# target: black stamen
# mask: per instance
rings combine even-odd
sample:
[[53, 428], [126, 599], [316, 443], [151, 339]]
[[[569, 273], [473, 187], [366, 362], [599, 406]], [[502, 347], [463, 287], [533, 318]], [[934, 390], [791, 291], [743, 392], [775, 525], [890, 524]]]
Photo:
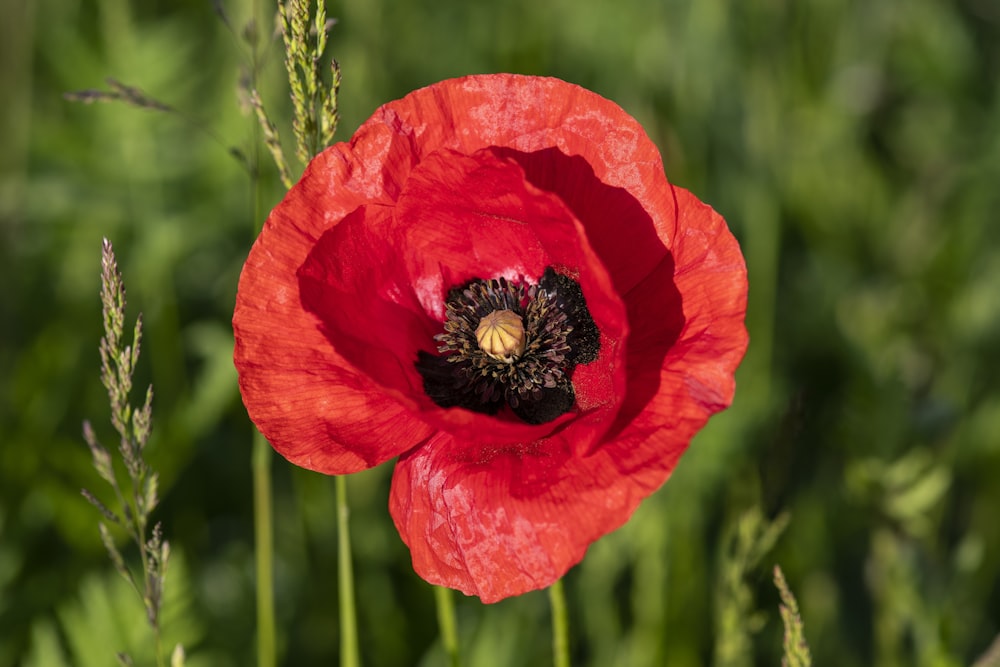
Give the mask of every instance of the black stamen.
[[[598, 357], [600, 334], [587, 308], [580, 284], [567, 276], [557, 273], [551, 267], [546, 269], [538, 284], [512, 283], [504, 278], [471, 281], [450, 291], [446, 303], [446, 319], [443, 333], [437, 335], [439, 357], [420, 350], [416, 366], [424, 381], [424, 391], [440, 407], [460, 407], [492, 415], [508, 404], [515, 415], [530, 424], [545, 423], [572, 409], [575, 399], [571, 378], [575, 365], [590, 363]], [[520, 317], [524, 326], [524, 351], [516, 358], [497, 358], [480, 349], [475, 331], [483, 317], [500, 310], [508, 310]]]

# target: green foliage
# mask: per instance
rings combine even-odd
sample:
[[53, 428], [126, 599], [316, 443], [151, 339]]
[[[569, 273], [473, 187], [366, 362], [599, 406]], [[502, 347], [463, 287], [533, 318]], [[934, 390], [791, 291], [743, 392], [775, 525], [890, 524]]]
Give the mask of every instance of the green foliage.
[[249, 101], [262, 130], [264, 143], [271, 155], [279, 172], [279, 177], [283, 185], [287, 188], [292, 188], [293, 183], [281, 143], [278, 129], [267, 115], [258, 91], [254, 89], [249, 91]]
[[89, 104], [97, 102], [121, 102], [138, 108], [171, 113], [176, 112], [173, 108], [166, 104], [150, 97], [137, 87], [126, 85], [113, 78], [108, 78], [106, 82], [111, 90], [88, 89], [81, 91], [65, 93], [64, 97], [68, 100]]
[[331, 66], [332, 80], [328, 90], [324, 90], [320, 76], [319, 64], [324, 56], [328, 34], [334, 23], [326, 19], [325, 1], [317, 1], [315, 14], [311, 18], [309, 13], [310, 0], [287, 0], [278, 4], [285, 50], [285, 62], [293, 105], [292, 129], [296, 138], [296, 154], [303, 166], [323, 148], [331, 143], [338, 122], [337, 103], [337, 94], [340, 84], [340, 67], [334, 59]]
[[[291, 124], [296, 143], [296, 156], [304, 166], [319, 152], [331, 144], [339, 121], [338, 95], [341, 82], [340, 65], [335, 59], [331, 61], [331, 78], [328, 86], [323, 83], [319, 66], [325, 54], [329, 32], [337, 21], [326, 18], [326, 10], [324, 1], [316, 2], [315, 14], [310, 15], [310, 0], [281, 0], [277, 3], [285, 54], [284, 61], [293, 109]], [[252, 20], [241, 34], [252, 52], [250, 76], [244, 81], [244, 92], [262, 130], [264, 143], [278, 168], [279, 178], [286, 189], [291, 188], [293, 183], [281, 143], [277, 126], [267, 114], [261, 96], [256, 87], [258, 59], [258, 39], [255, 24]], [[231, 31], [233, 26], [221, 6], [217, 4], [217, 11]]]
[[[116, 510], [112, 510], [87, 489], [82, 490], [83, 496], [98, 509], [106, 520], [124, 530], [139, 551], [142, 577], [139, 582], [119, 550], [106, 523], [99, 523], [100, 536], [115, 569], [143, 601], [149, 626], [153, 631], [157, 664], [162, 665], [160, 614], [169, 546], [163, 539], [161, 524], [156, 524], [148, 531], [151, 514], [158, 504], [158, 475], [150, 469], [143, 454], [151, 432], [152, 406], [152, 385], [146, 390], [144, 402], [138, 407], [132, 406], [130, 396], [139, 355], [142, 330], [141, 316], [136, 319], [131, 346], [124, 341], [126, 295], [124, 285], [111, 244], [105, 238], [102, 249], [101, 295], [104, 335], [100, 342], [101, 380], [108, 393], [111, 410], [111, 422], [119, 437], [118, 450], [128, 483], [121, 483], [110, 453], [98, 440], [89, 422], [84, 422], [84, 438], [91, 452], [94, 469], [114, 493]], [[120, 660], [132, 664], [128, 654], [121, 654]]]
[[[104, 667], [114, 663], [116, 654], [138, 666], [157, 664], [152, 632], [137, 603], [132, 587], [114, 573], [95, 572], [84, 578], [75, 597], [56, 608], [54, 616], [36, 619], [31, 628], [31, 649], [22, 667]], [[192, 589], [183, 560], [176, 557], [171, 564], [171, 576], [164, 602], [163, 638], [174, 655], [171, 666], [184, 665], [191, 667], [212, 664], [202, 659], [185, 659], [183, 646], [193, 646], [203, 639], [204, 631], [192, 604]]]
[[763, 516], [761, 508], [756, 504], [728, 525], [720, 545], [720, 565], [716, 574], [716, 636], [713, 664], [719, 667], [748, 667], [753, 664], [753, 648], [752, 635], [763, 627], [765, 619], [755, 608], [752, 591], [747, 581], [748, 576], [759, 564], [764, 556], [770, 552], [787, 526], [789, 518], [786, 514], [770, 520]]
[[780, 568], [777, 564], [774, 568], [774, 582], [780, 593], [782, 601], [780, 612], [785, 631], [783, 644], [784, 652], [782, 659], [782, 667], [808, 667], [812, 664], [810, 654], [804, 634], [803, 622], [799, 613], [797, 602]]
[[[597, 90], [639, 118], [662, 149], [669, 179], [711, 202], [729, 221], [743, 245], [750, 272], [750, 352], [739, 374], [736, 402], [697, 438], [667, 485], [641, 506], [627, 526], [597, 543], [565, 580], [574, 665], [711, 665], [724, 609], [748, 598], [746, 617], [727, 611], [732, 637], [751, 642], [753, 663], [778, 665], [777, 614], [760, 602], [772, 589], [759, 564], [734, 577], [740, 523], [727, 492], [759, 474], [764, 518], [788, 513], [789, 523], [765, 561], [779, 561], [794, 585], [815, 663], [841, 666], [995, 664], [1000, 604], [994, 589], [1000, 574], [1000, 439], [1000, 299], [1000, 243], [993, 229], [1000, 202], [1000, 19], [988, 1], [854, 2], [742, 3], [719, 0], [505, 2], [347, 0], [329, 6], [338, 19], [336, 53], [346, 72], [337, 111], [349, 133], [381, 103], [448, 76], [497, 70], [556, 75]], [[92, 597], [93, 580], [114, 591], [134, 632], [147, 632], [134, 592], [110, 569], [94, 511], [77, 492], [103, 483], [79, 439], [79, 422], [107, 410], [94, 343], [100, 337], [94, 252], [103, 237], [114, 238], [133, 301], [143, 305], [145, 351], [135, 384], [157, 387], [157, 421], [145, 451], [158, 476], [159, 514], [176, 550], [164, 592], [167, 629], [180, 552], [189, 558], [192, 635], [174, 637], [191, 650], [187, 662], [236, 667], [253, 663], [252, 542], [249, 467], [251, 432], [237, 394], [229, 322], [237, 277], [255, 228], [247, 171], [259, 176], [263, 211], [283, 193], [279, 175], [258, 160], [252, 105], [234, 103], [235, 90], [258, 90], [275, 128], [293, 127], [286, 72], [270, 30], [276, 9], [232, 1], [214, 3], [111, 0], [43, 0], [12, 4], [1, 23], [0, 269], [6, 288], [0, 306], [0, 601], [0, 666], [81, 664], [64, 621]], [[275, 462], [277, 606], [282, 664], [327, 664], [338, 651], [333, 481]], [[390, 467], [349, 479], [362, 652], [368, 665], [443, 664], [430, 591], [414, 574], [385, 509]], [[488, 607], [457, 597], [460, 651], [470, 665], [544, 664], [550, 654], [547, 598], [541, 592]], [[176, 111], [150, 113], [126, 104], [69, 105], [63, 92], [93, 89], [109, 77]], [[114, 642], [107, 630], [102, 665], [115, 650], [139, 651], [145, 640]], [[102, 622], [94, 600], [71, 623]], [[115, 430], [94, 422], [96, 439], [118, 439]]]

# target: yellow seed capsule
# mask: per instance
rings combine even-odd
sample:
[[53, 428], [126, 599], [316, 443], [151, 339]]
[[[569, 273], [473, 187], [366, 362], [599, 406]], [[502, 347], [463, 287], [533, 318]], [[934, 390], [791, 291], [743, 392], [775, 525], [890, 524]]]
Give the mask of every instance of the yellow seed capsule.
[[491, 312], [480, 320], [475, 333], [479, 346], [488, 356], [504, 362], [511, 363], [519, 358], [525, 349], [525, 335], [522, 319], [514, 312], [506, 309]]

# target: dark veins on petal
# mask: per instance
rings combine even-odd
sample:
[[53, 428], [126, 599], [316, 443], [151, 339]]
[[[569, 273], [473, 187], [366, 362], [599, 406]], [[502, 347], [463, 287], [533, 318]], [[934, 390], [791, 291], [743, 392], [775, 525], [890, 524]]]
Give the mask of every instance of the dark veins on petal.
[[420, 350], [416, 366], [423, 378], [425, 393], [440, 407], [460, 407], [487, 414], [496, 414], [507, 404], [521, 420], [531, 424], [545, 423], [572, 409], [575, 400], [571, 374], [576, 365], [590, 363], [598, 357], [599, 331], [589, 312], [579, 283], [549, 267], [536, 285], [510, 282], [503, 278], [471, 281], [450, 291], [446, 303], [445, 332], [436, 336], [440, 357]]

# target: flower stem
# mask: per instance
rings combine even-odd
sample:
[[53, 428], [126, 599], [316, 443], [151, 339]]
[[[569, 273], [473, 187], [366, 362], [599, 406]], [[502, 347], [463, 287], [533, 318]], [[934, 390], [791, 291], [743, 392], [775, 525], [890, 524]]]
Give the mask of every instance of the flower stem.
[[[276, 634], [276, 619], [274, 601], [274, 581], [273, 568], [274, 554], [271, 469], [272, 448], [262, 433], [254, 427], [252, 454], [255, 538], [257, 634], [258, 667], [275, 667], [277, 663]], [[254, 237], [259, 234], [263, 225], [263, 213], [262, 190], [260, 180], [260, 129], [257, 123], [251, 123], [252, 140], [251, 145], [250, 194]], [[251, 87], [256, 89], [261, 57], [257, 44], [250, 44]], [[258, 18], [262, 11], [260, 0], [250, 0], [250, 11], [253, 22], [259, 24]]]
[[457, 635], [457, 626], [454, 606], [451, 589], [440, 586], [434, 586], [436, 605], [442, 644], [448, 659], [448, 667], [461, 667], [461, 663]]
[[340, 667], [360, 667], [356, 614], [349, 528], [349, 508], [347, 502], [346, 477], [339, 476], [335, 477], [338, 524], [338, 565], [341, 644], [340, 659]]
[[270, 475], [271, 447], [262, 434], [255, 430], [254, 434], [252, 459], [255, 533], [257, 629], [258, 667], [274, 667], [276, 663], [275, 621], [273, 577], [273, 533], [271, 480]]
[[548, 587], [552, 614], [553, 646], [553, 667], [570, 667], [569, 642], [569, 629], [568, 616], [565, 595], [561, 578]]

